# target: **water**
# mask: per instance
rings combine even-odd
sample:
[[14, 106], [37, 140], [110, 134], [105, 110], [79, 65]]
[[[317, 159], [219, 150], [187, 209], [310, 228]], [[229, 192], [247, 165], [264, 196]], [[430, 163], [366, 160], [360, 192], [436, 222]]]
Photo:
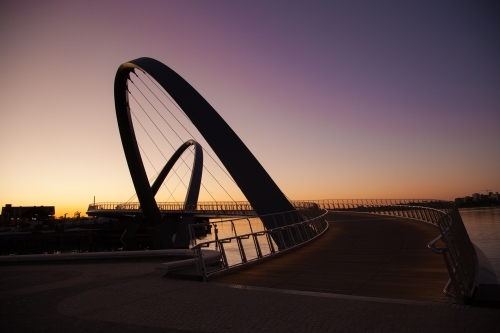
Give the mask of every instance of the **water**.
[[460, 209], [460, 214], [468, 232], [470, 238], [473, 243], [481, 249], [488, 258], [500, 283], [500, 208], [481, 208], [477, 209]]
[[[219, 219], [213, 219], [210, 221], [216, 223], [217, 228], [213, 227], [211, 233], [198, 238], [198, 242], [214, 241], [217, 233], [217, 238], [221, 239], [238, 235], [243, 235], [264, 230], [264, 226], [259, 218], [242, 219], [228, 220], [222, 221]], [[232, 240], [231, 243], [227, 243], [223, 244], [229, 266], [241, 263], [241, 255], [236, 240]], [[249, 237], [249, 238], [241, 240], [246, 259], [251, 260], [257, 258], [257, 249], [253, 237]], [[271, 251], [267, 237], [265, 235], [257, 236], [259, 245], [262, 255], [268, 255]], [[214, 243], [213, 243], [206, 249], [217, 250]], [[273, 246], [277, 250], [277, 245], [271, 240]]]

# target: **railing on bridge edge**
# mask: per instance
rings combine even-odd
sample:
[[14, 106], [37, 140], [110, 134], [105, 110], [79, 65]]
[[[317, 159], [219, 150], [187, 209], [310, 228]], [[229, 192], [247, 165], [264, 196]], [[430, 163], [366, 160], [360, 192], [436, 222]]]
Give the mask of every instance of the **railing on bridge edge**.
[[[427, 222], [437, 227], [441, 234], [427, 245], [434, 253], [443, 254], [450, 278], [443, 291], [447, 294], [456, 298], [460, 304], [467, 304], [473, 295], [475, 289], [479, 271], [477, 254], [466, 230], [457, 207], [453, 202], [429, 199], [334, 199], [330, 200], [308, 201], [316, 204], [321, 208], [333, 211], [349, 211], [402, 217]], [[436, 248], [435, 244], [441, 239], [447, 248]]]
[[[158, 202], [157, 204], [160, 210], [164, 212], [169, 211], [173, 212], [194, 213], [220, 212], [229, 213], [237, 213], [243, 215], [255, 215], [253, 208], [249, 202], [245, 201], [229, 201], [227, 202], [198, 202], [197, 205], [185, 205], [184, 203], [174, 202]], [[89, 204], [88, 209], [89, 214], [96, 211], [104, 211], [108, 212], [119, 211], [125, 211], [136, 212], [141, 210], [140, 203], [138, 202], [129, 202], [125, 203], [121, 202], [100, 202]], [[302, 209], [312, 203], [301, 201], [291, 201], [292, 205], [297, 209]]]
[[[293, 219], [299, 222], [285, 226], [253, 232], [251, 224], [249, 220], [248, 221], [251, 232], [249, 233], [222, 238], [196, 244], [195, 229], [202, 227], [206, 224], [196, 224], [190, 225], [191, 238], [194, 245], [191, 249], [194, 251], [196, 266], [199, 274], [205, 282], [209, 277], [236, 269], [255, 262], [285, 253], [294, 249], [315, 239], [324, 233], [328, 229], [328, 224], [323, 217], [327, 214], [326, 210], [319, 209], [317, 205], [303, 202], [299, 203], [295, 202], [296, 211], [260, 216], [257, 218], [271, 218], [275, 220], [279, 218], [283, 220], [285, 215], [292, 216]], [[202, 256], [202, 249], [212, 248], [219, 251], [221, 255], [220, 267], [207, 267]], [[232, 242], [236, 243], [238, 252], [230, 258], [228, 254], [228, 250], [225, 245]], [[234, 222], [243, 219], [205, 223], [211, 225], [216, 229], [218, 224], [230, 222], [234, 229]], [[274, 241], [277, 240], [278, 244]]]
[[[253, 211], [253, 209], [249, 202], [243, 201], [233, 201], [231, 202], [200, 202], [196, 205], [185, 205], [184, 203], [172, 202], [158, 202], [157, 205], [161, 211], [203, 212], [210, 211], [233, 211], [244, 212]], [[130, 202], [126, 203], [120, 202], [104, 202], [102, 203], [89, 204], [88, 211], [93, 211], [97, 210], [106, 211], [137, 211], [141, 210], [140, 203], [138, 202]]]

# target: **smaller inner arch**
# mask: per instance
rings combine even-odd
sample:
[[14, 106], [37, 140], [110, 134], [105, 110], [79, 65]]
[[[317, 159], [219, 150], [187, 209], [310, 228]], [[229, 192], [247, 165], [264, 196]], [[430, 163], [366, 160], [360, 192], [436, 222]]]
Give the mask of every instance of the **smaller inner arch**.
[[195, 210], [197, 205], [201, 183], [203, 167], [203, 149], [199, 143], [191, 139], [183, 143], [175, 152], [167, 162], [152, 185], [151, 186], [152, 195], [155, 196], [168, 175], [185, 150], [194, 145], [194, 156], [192, 172], [184, 204], [184, 210]]

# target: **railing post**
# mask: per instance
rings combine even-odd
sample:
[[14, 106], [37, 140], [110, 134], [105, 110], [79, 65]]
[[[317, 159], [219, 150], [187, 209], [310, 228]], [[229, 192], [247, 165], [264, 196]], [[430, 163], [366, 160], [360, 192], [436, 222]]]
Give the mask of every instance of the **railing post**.
[[280, 239], [281, 246], [279, 246], [279, 249], [285, 249], [287, 248], [287, 244], [285, 243], [284, 238], [282, 234], [283, 230], [282, 226], [281, 228], [277, 229], [276, 229], [278, 233], [279, 241]]
[[222, 263], [225, 269], [227, 269], [229, 268], [229, 264], [227, 258], [224, 246], [223, 247], [223, 242], [219, 241], [218, 240], [220, 252], [223, 260], [223, 263]]
[[303, 243], [303, 238], [300, 230], [300, 226], [299, 225], [295, 225], [294, 228], [295, 229], [297, 234], [298, 234], [298, 237], [300, 241], [300, 243]]
[[230, 221], [230, 222], [232, 226], [232, 230], [234, 234], [234, 236], [238, 236], [236, 230], [233, 220]]
[[290, 240], [291, 240], [292, 244], [292, 246], [295, 246], [296, 245], [295, 238], [294, 240], [293, 234], [290, 228], [290, 227], [287, 226], [286, 229], [287, 232]]
[[316, 228], [316, 235], [318, 235], [321, 231], [321, 223], [318, 218], [314, 220], [313, 221], [313, 222]]
[[193, 229], [193, 225], [191, 223], [189, 226], [188, 224], [188, 228], [190, 237], [190, 244], [191, 246], [195, 246], [196, 244], [196, 240], [195, 233]]
[[219, 240], [218, 236], [218, 232], [217, 225], [214, 221], [213, 223], [210, 223], [213, 225], [214, 231], [215, 236], [214, 237], [215, 242], [216, 240], [215, 245], [215, 250], [217, 250], [219, 245], [218, 244], [218, 240]]
[[[301, 225], [304, 231], [304, 233], [307, 239], [309, 240], [309, 239], [313, 237], [310, 235], [309, 228], [309, 223], [306, 222], [302, 222]], [[307, 225], [305, 224], [307, 223]]]
[[273, 243], [272, 238], [269, 233], [269, 231], [265, 231], [265, 233], [268, 243], [269, 249], [271, 254], [274, 254], [275, 253], [275, 249]]
[[258, 258], [262, 258], [262, 254], [260, 246], [258, 239], [258, 236], [256, 234], [252, 234], [256, 251], [257, 255]]
[[197, 268], [198, 274], [202, 276], [204, 282], [206, 282], [207, 278], [206, 266], [205, 265], [203, 256], [202, 252], [201, 247], [196, 247], [194, 248], [195, 252], [195, 260]]
[[247, 217], [247, 221], [248, 221], [251, 233], [253, 233], [253, 231], [251, 223], [249, 219]]
[[247, 261], [247, 260], [243, 246], [241, 239], [241, 237], [236, 237], [237, 245], [238, 243], [238, 248], [239, 250], [242, 263], [246, 263]]

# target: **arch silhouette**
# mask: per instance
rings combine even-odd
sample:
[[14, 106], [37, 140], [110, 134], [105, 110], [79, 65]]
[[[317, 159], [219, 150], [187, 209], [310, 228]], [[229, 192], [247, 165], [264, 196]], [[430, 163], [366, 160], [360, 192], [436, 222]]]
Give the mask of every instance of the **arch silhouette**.
[[[202, 135], [231, 175], [258, 215], [266, 215], [275, 213], [295, 211], [295, 209], [255, 157], [236, 134], [208, 102], [186, 81], [179, 75], [167, 66], [157, 60], [149, 58], [139, 58], [122, 64], [118, 69], [115, 77], [114, 88], [115, 107], [119, 130], [125, 155], [133, 183], [147, 224], [151, 227], [159, 227], [162, 223], [162, 217], [155, 200], [153, 190], [149, 184], [137, 143], [130, 113], [127, 85], [130, 73], [137, 69], [150, 75], [175, 101]], [[282, 219], [263, 219], [264, 226], [268, 229], [294, 222], [284, 215]], [[171, 246], [171, 241], [166, 240], [163, 246]]]
[[157, 177], [151, 188], [154, 196], [156, 195], [159, 189], [175, 164], [187, 148], [193, 145], [195, 148], [193, 166], [190, 180], [184, 204], [184, 210], [193, 210], [196, 208], [198, 200], [203, 168], [203, 150], [200, 144], [193, 140], [188, 140], [180, 146], [168, 161]]

